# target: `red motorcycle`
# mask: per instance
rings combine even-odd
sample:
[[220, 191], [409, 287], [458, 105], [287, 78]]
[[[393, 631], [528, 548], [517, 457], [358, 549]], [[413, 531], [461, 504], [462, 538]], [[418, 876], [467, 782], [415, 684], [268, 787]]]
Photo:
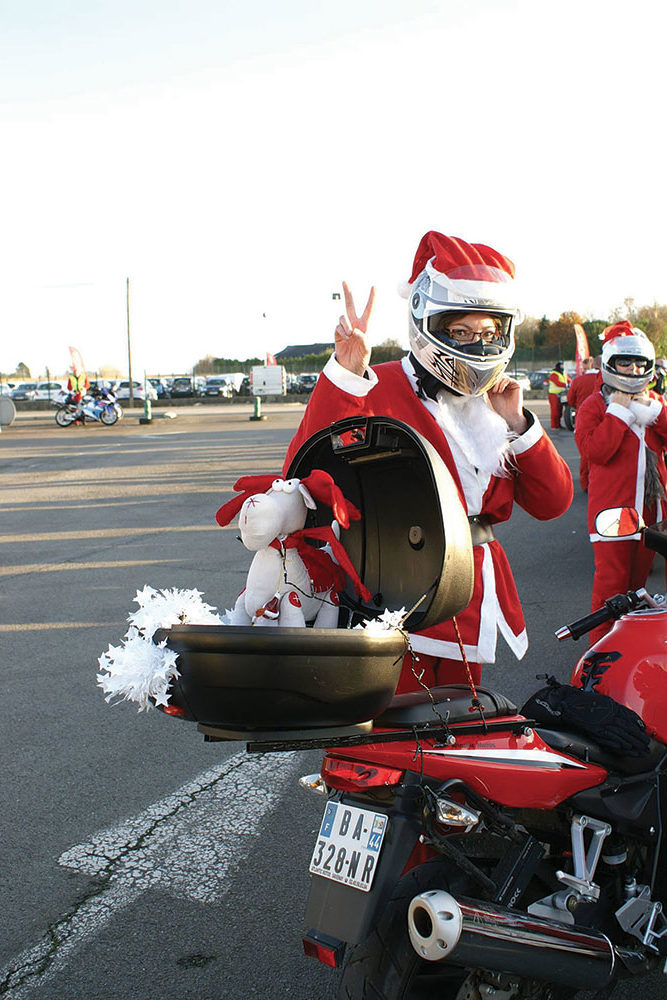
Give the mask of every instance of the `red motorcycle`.
[[[667, 608], [641, 590], [612, 598], [604, 608], [558, 631], [559, 638], [579, 638], [600, 623], [616, 619], [613, 629], [578, 661], [569, 686], [551, 685], [576, 701], [576, 712], [554, 713], [553, 725], [532, 722], [496, 693], [477, 689], [474, 700], [463, 687], [431, 689], [432, 702], [404, 694], [375, 722], [374, 739], [362, 746], [327, 750], [320, 774], [302, 782], [329, 797], [310, 868], [314, 875], [307, 912], [306, 953], [333, 967], [346, 960], [339, 998], [372, 1000], [429, 996], [457, 1000], [489, 996], [497, 1000], [566, 998], [585, 988], [605, 997], [622, 977], [642, 976], [667, 956], [667, 924], [662, 907], [667, 898], [665, 773], [667, 768]], [[633, 716], [624, 716], [628, 731], [614, 728], [621, 705], [633, 710], [644, 723], [641, 752], [632, 735]], [[667, 556], [667, 523], [644, 530], [644, 543]], [[607, 527], [632, 518], [635, 512], [607, 511]], [[597, 726], [603, 744], [589, 734]], [[604, 721], [586, 716], [606, 711]]]
[[[452, 1000], [563, 1000], [584, 989], [606, 997], [620, 978], [645, 975], [667, 956], [665, 828], [667, 821], [667, 609], [641, 591], [611, 598], [605, 608], [560, 630], [559, 637], [579, 638], [602, 621], [616, 619], [610, 633], [582, 656], [568, 685], [547, 685], [522, 713], [498, 692], [459, 685], [393, 696], [403, 652], [395, 634], [374, 640], [355, 629], [296, 636], [292, 629], [264, 630], [180, 626], [163, 633], [182, 665], [167, 712], [197, 722], [206, 739], [246, 739], [250, 750], [326, 747], [321, 772], [301, 782], [328, 799], [309, 868], [313, 875], [306, 916], [305, 952], [327, 965], [343, 968], [339, 997], [348, 1000], [403, 1000], [426, 996]], [[344, 421], [301, 450], [289, 475], [325, 466], [365, 516], [348, 545], [378, 608], [404, 605], [406, 575], [421, 599], [406, 619], [408, 632], [466, 607], [471, 584], [470, 531], [457, 523], [451, 483], [424, 441], [403, 425], [374, 418], [362, 425]], [[628, 512], [608, 512], [605, 533], [631, 533], [639, 527]], [[385, 503], [392, 483], [409, 475], [421, 485], [399, 504]], [[665, 524], [644, 531], [645, 543], [667, 556]], [[377, 553], [391, 551], [410, 572], [397, 581]], [[369, 611], [346, 601], [350, 624]], [[381, 527], [369, 514], [378, 507], [384, 512]]]

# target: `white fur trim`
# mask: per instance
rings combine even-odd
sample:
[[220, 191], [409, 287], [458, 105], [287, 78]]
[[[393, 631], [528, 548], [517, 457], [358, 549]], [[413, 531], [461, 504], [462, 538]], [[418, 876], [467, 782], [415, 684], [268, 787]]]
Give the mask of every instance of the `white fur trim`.
[[[509, 273], [501, 269], [485, 265], [484, 270], [489, 275], [489, 280], [479, 279], [475, 280], [458, 278], [452, 279], [434, 267], [432, 258], [426, 265], [425, 270], [433, 285], [447, 290], [443, 301], [450, 303], [489, 303], [497, 306], [506, 307], [514, 306], [514, 282]], [[432, 287], [431, 294], [437, 301], [440, 297]]]
[[[421, 653], [454, 660], [461, 660], [461, 652], [457, 643], [416, 634], [410, 634], [410, 644], [415, 653]], [[478, 647], [464, 644], [463, 648], [467, 659], [472, 663], [480, 663]]]
[[495, 662], [496, 656], [497, 634], [497, 627], [500, 611], [497, 596], [495, 578], [495, 571], [492, 554], [488, 546], [484, 546], [482, 569], [483, 597], [480, 609], [478, 644], [481, 658], [480, 662]]
[[408, 281], [400, 281], [397, 286], [397, 290], [400, 297], [407, 300], [410, 296], [413, 285]]
[[624, 536], [620, 538], [616, 537], [607, 537], [594, 533], [589, 534], [590, 542], [614, 542], [635, 541], [640, 540], [641, 534], [637, 533], [630, 536]]
[[533, 422], [524, 433], [510, 441], [510, 450], [515, 456], [524, 453], [536, 444], [544, 435], [544, 431], [540, 422], [532, 411], [527, 411], [533, 418]]
[[655, 421], [659, 416], [662, 410], [662, 405], [659, 400], [655, 399], [650, 400], [649, 408], [652, 415], [651, 423], [655, 422]]
[[525, 627], [519, 635], [515, 635], [506, 621], [499, 607], [498, 622], [498, 629], [517, 659], [521, 660], [524, 656], [528, 648], [528, 637]]
[[367, 369], [368, 378], [356, 374], [346, 369], [337, 361], [333, 354], [324, 367], [322, 372], [336, 387], [349, 394], [360, 398], [365, 397], [378, 382], [377, 374], [370, 368]]
[[629, 426], [631, 426], [635, 421], [635, 417], [631, 410], [621, 404], [615, 403], [610, 403], [607, 408], [607, 413], [617, 417]]
[[[500, 632], [517, 659], [522, 659], [528, 647], [528, 640], [525, 627], [519, 635], [514, 634], [504, 617], [498, 601], [495, 583], [495, 569], [490, 549], [485, 545], [482, 569], [482, 577], [484, 592], [480, 613], [478, 642], [476, 646], [464, 644], [465, 657], [472, 663], [494, 663], [496, 658], [497, 632]], [[422, 635], [410, 635], [410, 642], [414, 651], [455, 660], [462, 660], [459, 644]]]
[[645, 478], [646, 470], [646, 449], [644, 446], [644, 428], [635, 425], [631, 429], [639, 439], [638, 454], [635, 505], [635, 509], [640, 512], [644, 509]]
[[657, 400], [651, 399], [647, 406], [642, 403], [634, 400], [630, 404], [629, 410], [634, 416], [637, 423], [642, 426], [647, 426], [655, 422], [660, 412], [661, 406]]

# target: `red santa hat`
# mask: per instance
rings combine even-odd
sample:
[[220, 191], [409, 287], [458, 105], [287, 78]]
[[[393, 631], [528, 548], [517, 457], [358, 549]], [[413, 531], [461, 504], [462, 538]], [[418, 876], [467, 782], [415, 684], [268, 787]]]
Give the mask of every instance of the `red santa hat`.
[[600, 339], [604, 345], [617, 338], [625, 336], [637, 336], [646, 337], [645, 333], [640, 329], [632, 326], [629, 321], [621, 321], [613, 324], [605, 328], [600, 335]]
[[400, 289], [402, 295], [407, 298], [412, 286], [422, 272], [428, 269], [436, 280], [461, 296], [463, 300], [467, 295], [476, 298], [485, 297], [494, 300], [500, 297], [498, 293], [502, 286], [511, 285], [515, 275], [515, 266], [510, 259], [487, 245], [469, 243], [460, 238], [447, 236], [435, 231], [429, 231], [421, 239], [414, 259], [411, 277]]

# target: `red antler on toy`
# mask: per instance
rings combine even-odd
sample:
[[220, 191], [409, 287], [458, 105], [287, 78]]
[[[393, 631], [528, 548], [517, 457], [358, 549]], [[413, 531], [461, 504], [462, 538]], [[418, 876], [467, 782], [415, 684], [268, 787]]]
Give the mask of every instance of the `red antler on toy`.
[[217, 522], [221, 527], [229, 524], [239, 512], [246, 499], [253, 495], [268, 492], [273, 482], [281, 477], [277, 475], [254, 475], [241, 477], [234, 485], [233, 489], [237, 491], [244, 491], [238, 496], [234, 497], [219, 508], [215, 516]]
[[332, 510], [334, 517], [343, 528], [348, 529], [350, 521], [357, 521], [361, 519], [361, 515], [358, 509], [349, 501], [345, 498], [340, 489], [335, 483], [331, 475], [323, 470], [315, 469], [308, 476], [301, 480], [301, 484], [309, 491], [315, 501], [327, 504]]

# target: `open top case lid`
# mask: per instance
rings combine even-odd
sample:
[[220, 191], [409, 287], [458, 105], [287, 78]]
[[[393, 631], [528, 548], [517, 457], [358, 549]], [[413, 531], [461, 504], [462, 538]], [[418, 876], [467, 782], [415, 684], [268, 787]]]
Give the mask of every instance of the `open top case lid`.
[[[404, 624], [409, 631], [421, 631], [461, 612], [472, 598], [474, 573], [470, 526], [453, 478], [433, 446], [410, 426], [385, 416], [343, 419], [310, 437], [295, 455], [286, 478], [303, 478], [316, 468], [329, 472], [344, 494], [361, 511], [362, 519], [341, 532], [341, 541], [360, 576], [372, 594], [371, 602], [363, 609], [349, 587], [345, 602], [372, 618], [386, 610], [414, 609]], [[329, 525], [332, 512], [320, 505], [312, 515], [315, 525]]]

